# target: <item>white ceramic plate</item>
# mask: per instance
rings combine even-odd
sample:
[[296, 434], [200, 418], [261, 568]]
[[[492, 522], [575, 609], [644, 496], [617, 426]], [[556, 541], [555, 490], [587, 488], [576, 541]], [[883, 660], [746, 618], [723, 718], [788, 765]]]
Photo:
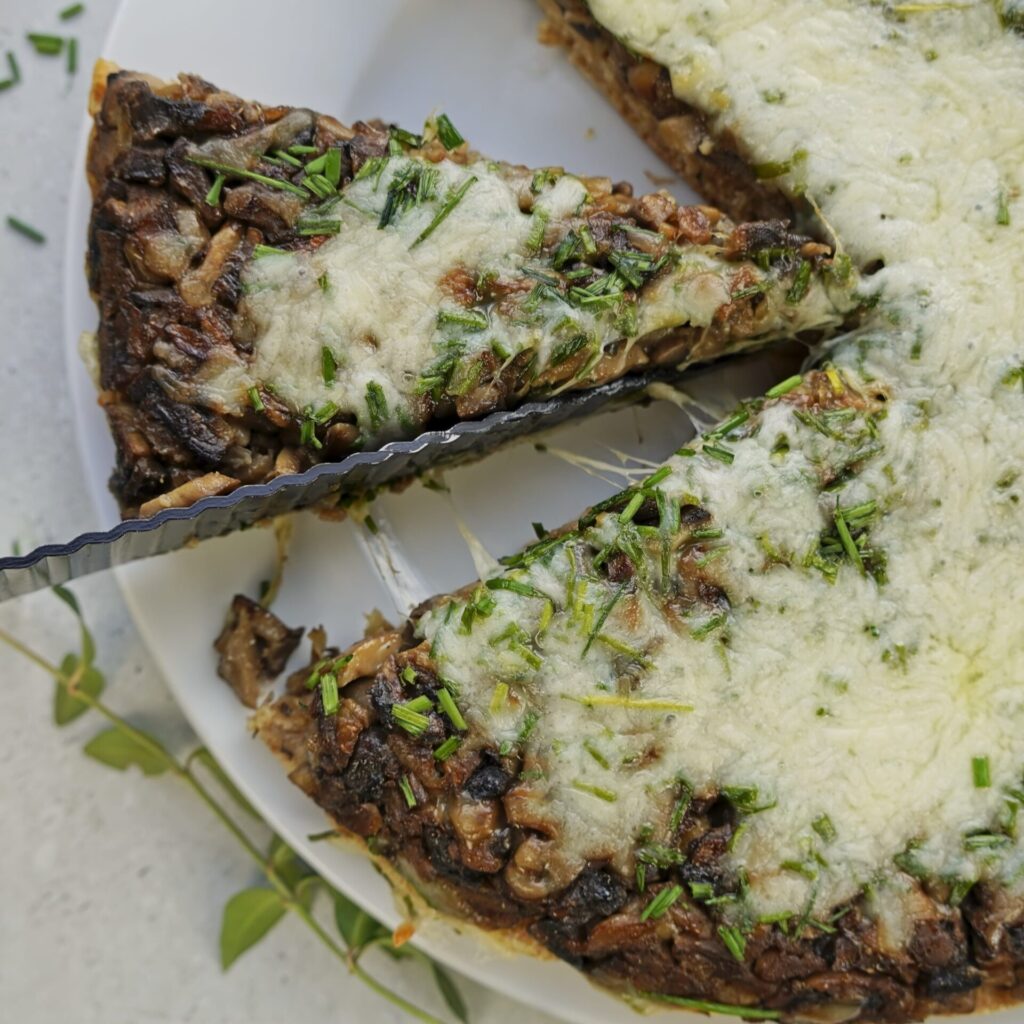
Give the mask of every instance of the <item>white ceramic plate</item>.
[[[348, 120], [377, 115], [415, 129], [432, 110], [446, 110], [472, 144], [491, 155], [538, 165], [557, 164], [649, 185], [644, 172], [667, 172], [557, 52], [536, 44], [537, 10], [529, 0], [378, 0], [374, 3], [305, 0], [300, 13], [284, 10], [278, 0], [145, 2], [126, 0], [112, 28], [105, 55], [121, 65], [167, 77], [188, 69], [246, 97], [318, 108]], [[123, 569], [117, 573], [136, 622], [187, 717], [227, 771], [278, 832], [326, 877], [378, 918], [393, 925], [398, 919], [388, 885], [361, 855], [328, 843], [310, 844], [305, 837], [325, 828], [324, 816], [284, 775], [265, 748], [246, 729], [246, 713], [217, 676], [211, 644], [234, 592], [254, 593], [271, 566], [273, 543], [268, 531], [251, 531]], [[457, 508], [484, 545], [495, 554], [512, 551], [532, 537], [531, 521], [557, 526], [616, 486], [522, 443], [475, 465], [447, 474]], [[355, 523], [329, 524], [301, 514], [277, 611], [288, 624], [324, 624], [334, 641], [345, 644], [361, 635], [364, 613], [376, 607], [394, 619], [402, 613], [368, 551], [365, 533]], [[563, 964], [507, 955], [472, 934], [433, 922], [419, 932], [415, 941], [438, 960], [512, 997], [582, 1024], [635, 1021], [635, 1014]], [[94, 392], [76, 353], [78, 334], [97, 320], [81, 271], [89, 202], [80, 163], [74, 168], [65, 285], [67, 352], [82, 452], [98, 524], [116, 522], [117, 507], [105, 487], [114, 453]], [[473, 562], [455, 524], [451, 503], [419, 486], [376, 502], [374, 516], [388, 525], [393, 555], [406, 567], [405, 582], [417, 597], [455, 587], [474, 577]], [[610, 448], [658, 461], [693, 433], [681, 411], [663, 402], [646, 409], [624, 410], [559, 430], [546, 439], [552, 445], [613, 462]], [[750, 393], [790, 372], [793, 360], [766, 358], [758, 376], [726, 366], [701, 381], [713, 394]]]

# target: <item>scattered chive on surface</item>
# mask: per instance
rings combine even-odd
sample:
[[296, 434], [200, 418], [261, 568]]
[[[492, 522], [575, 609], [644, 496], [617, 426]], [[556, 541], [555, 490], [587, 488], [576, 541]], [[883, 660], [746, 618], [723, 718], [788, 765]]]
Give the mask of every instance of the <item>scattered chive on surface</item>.
[[444, 761], [455, 753], [461, 745], [461, 739], [457, 736], [450, 736], [442, 744], [435, 749], [433, 756], [438, 761]]
[[991, 776], [990, 761], [988, 756], [972, 757], [972, 775], [975, 788], [991, 788]]
[[749, 1020], [779, 1020], [782, 1016], [781, 1011], [701, 1000], [693, 998], [646, 992], [641, 991], [637, 994], [650, 1001], [662, 1003], [709, 1014], [723, 1015], [739, 1017]]
[[238, 177], [254, 181], [279, 189], [304, 198], [308, 198], [309, 194], [306, 190], [295, 185], [289, 181], [285, 181], [242, 168], [220, 162], [210, 158], [194, 155], [186, 155], [185, 159], [189, 162], [204, 168], [226, 176]]
[[82, 14], [85, 10], [85, 5], [82, 3], [73, 3], [63, 9], [59, 13], [59, 18], [63, 21], [68, 21]]
[[67, 71], [69, 75], [73, 75], [77, 73], [78, 51], [78, 45], [76, 37], [71, 37], [67, 40], [66, 61]]
[[676, 903], [684, 891], [681, 885], [676, 884], [669, 888], [661, 890], [645, 907], [640, 916], [640, 920], [644, 922], [661, 917]]
[[453, 697], [446, 686], [442, 686], [437, 692], [437, 702], [441, 709], [449, 719], [454, 727], [461, 731], [465, 731], [468, 727], [466, 722]]
[[264, 411], [265, 407], [258, 390], [257, 386], [251, 386], [248, 390], [251, 406], [256, 412], [260, 412]]
[[465, 141], [463, 137], [455, 127], [447, 114], [442, 113], [437, 116], [436, 121], [437, 134], [439, 139], [447, 150], [455, 149]]
[[327, 672], [320, 677], [320, 690], [323, 709], [325, 715], [333, 715], [338, 711], [339, 703], [339, 695], [336, 676]]
[[408, 775], [403, 775], [399, 781], [399, 786], [407, 805], [411, 809], [417, 807], [417, 801], [410, 782]]
[[27, 33], [26, 37], [28, 41], [33, 47], [37, 54], [48, 56], [54, 56], [58, 55], [62, 52], [64, 45], [64, 40], [62, 37], [50, 34], [38, 33]]
[[588, 794], [609, 803], [616, 802], [618, 798], [616, 793], [606, 788], [588, 783], [582, 780], [575, 780], [572, 784], [572, 788], [580, 792]]
[[802, 384], [802, 375], [796, 374], [786, 379], [775, 385], [766, 391], [766, 397], [771, 398], [777, 398], [789, 393]]
[[226, 178], [225, 174], [219, 172], [215, 177], [214, 181], [206, 195], [205, 201], [208, 205], [213, 206], [219, 205], [222, 191]]
[[30, 225], [9, 214], [6, 219], [7, 225], [13, 230], [37, 244], [41, 244], [45, 243], [46, 239], [45, 235]]
[[729, 951], [737, 961], [743, 962], [746, 948], [746, 941], [741, 931], [736, 926], [719, 926], [718, 933], [723, 942]]

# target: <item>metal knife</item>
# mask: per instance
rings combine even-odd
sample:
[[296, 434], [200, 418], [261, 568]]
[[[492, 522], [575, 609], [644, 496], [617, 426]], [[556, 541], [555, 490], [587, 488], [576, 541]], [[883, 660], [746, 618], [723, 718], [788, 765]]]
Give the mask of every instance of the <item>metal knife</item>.
[[125, 520], [106, 531], [85, 533], [64, 544], [46, 544], [25, 555], [0, 558], [0, 602], [125, 563], [173, 551], [196, 541], [218, 536], [281, 514], [315, 505], [333, 497], [356, 496], [432, 468], [472, 460], [512, 440], [592, 412], [607, 404], [639, 398], [652, 383], [678, 379], [679, 371], [670, 369], [624, 377], [592, 388], [524, 404], [512, 410], [493, 413], [478, 421], [462, 421], [448, 429], [425, 432], [412, 440], [391, 442], [374, 451], [353, 453], [340, 462], [319, 464], [300, 474], [281, 476], [267, 483], [241, 486], [229, 494], [205, 498], [186, 508], [164, 509], [150, 518]]

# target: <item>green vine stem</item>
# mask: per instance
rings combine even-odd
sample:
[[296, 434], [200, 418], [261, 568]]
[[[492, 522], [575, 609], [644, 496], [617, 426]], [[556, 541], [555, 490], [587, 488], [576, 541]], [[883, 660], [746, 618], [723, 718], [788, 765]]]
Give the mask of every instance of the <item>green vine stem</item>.
[[96, 712], [190, 788], [240, 845], [278, 895], [284, 908], [298, 916], [332, 954], [356, 977], [371, 990], [400, 1010], [423, 1024], [446, 1024], [443, 1020], [421, 1009], [393, 991], [366, 970], [360, 963], [360, 955], [369, 947], [346, 950], [327, 932], [308, 907], [298, 898], [295, 890], [279, 873], [271, 861], [246, 833], [194, 772], [192, 755], [182, 763], [154, 738], [133, 726], [98, 697], [92, 695], [77, 686], [81, 671], [70, 675], [0, 627], [0, 642], [16, 651], [50, 676], [69, 695]]

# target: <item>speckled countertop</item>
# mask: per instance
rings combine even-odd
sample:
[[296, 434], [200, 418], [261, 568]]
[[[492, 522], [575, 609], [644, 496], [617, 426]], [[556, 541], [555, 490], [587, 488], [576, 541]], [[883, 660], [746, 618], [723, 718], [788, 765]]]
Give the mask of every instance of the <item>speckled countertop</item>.
[[[58, 732], [51, 720], [52, 683], [18, 656], [0, 649], [0, 714], [5, 736], [0, 751], [0, 1018], [25, 1023], [68, 1021], [77, 1024], [147, 1024], [151, 1022], [281, 1022], [400, 1021], [402, 1017], [350, 978], [299, 922], [287, 919], [225, 975], [219, 969], [217, 943], [221, 908], [231, 894], [257, 880], [243, 855], [197, 801], [173, 780], [112, 771], [82, 756], [81, 747], [99, 727], [87, 716]], [[58, 2], [4, 0], [0, 5], [0, 51], [17, 50], [24, 81], [0, 95], [0, 217], [13, 213], [46, 233], [46, 245], [36, 245], [0, 226], [0, 549], [19, 541], [24, 549], [96, 527], [79, 463], [63, 363], [61, 269], [68, 186], [85, 100], [89, 66], [101, 49], [117, 0], [88, 0], [86, 13], [68, 27], [79, 38], [80, 73], [70, 82], [60, 59], [33, 56], [23, 39], [25, 31], [59, 31]], [[100, 576], [75, 586], [96, 636], [110, 703], [178, 748], [187, 749], [192, 736], [136, 632], [113, 579]], [[50, 594], [43, 594], [0, 606], [0, 626], [56, 660], [76, 643], [74, 620]], [[524, 1008], [463, 981], [474, 1024], [523, 1021]], [[381, 964], [379, 970], [415, 1002], [438, 1009], [427, 974], [419, 969]], [[532, 1010], [525, 1019], [545, 1024]]]

